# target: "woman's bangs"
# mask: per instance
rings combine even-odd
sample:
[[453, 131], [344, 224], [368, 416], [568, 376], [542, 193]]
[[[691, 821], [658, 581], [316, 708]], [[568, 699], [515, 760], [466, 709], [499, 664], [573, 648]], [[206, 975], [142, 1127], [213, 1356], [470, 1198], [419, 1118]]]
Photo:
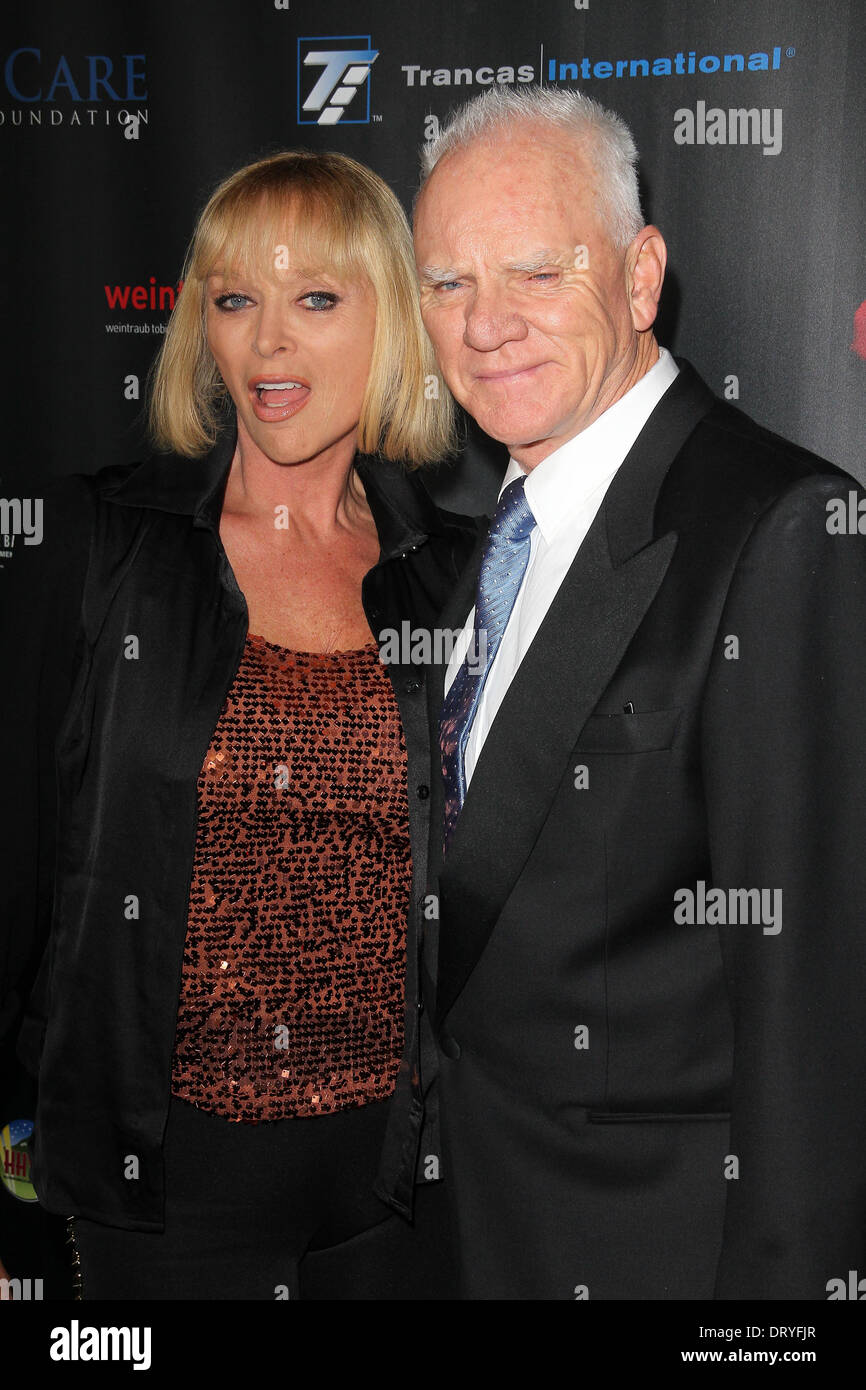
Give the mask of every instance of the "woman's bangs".
[[365, 267], [368, 257], [359, 243], [358, 220], [346, 218], [346, 210], [332, 207], [328, 200], [305, 191], [289, 190], [276, 197], [272, 194], [263, 194], [254, 208], [244, 198], [236, 206], [220, 210], [219, 225], [208, 228], [196, 258], [203, 280], [210, 273], [242, 272], [266, 279], [279, 278], [281, 273], [296, 271], [309, 275], [326, 274], [343, 281], [369, 280]]

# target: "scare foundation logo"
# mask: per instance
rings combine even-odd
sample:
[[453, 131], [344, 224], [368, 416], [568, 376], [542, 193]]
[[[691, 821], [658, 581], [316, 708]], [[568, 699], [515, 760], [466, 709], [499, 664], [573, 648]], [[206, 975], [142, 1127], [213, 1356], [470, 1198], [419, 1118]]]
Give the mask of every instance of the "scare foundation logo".
[[315, 124], [322, 125], [370, 123], [370, 70], [379, 52], [372, 49], [370, 35], [309, 38], [298, 38], [298, 125]]
[[[74, 127], [123, 126], [125, 138], [138, 139], [140, 127], [147, 127], [148, 118], [147, 99], [146, 55], [142, 53], [107, 54], [57, 53], [26, 45], [15, 48], [0, 60], [0, 127]], [[2, 104], [5, 98], [11, 99], [12, 106]]]

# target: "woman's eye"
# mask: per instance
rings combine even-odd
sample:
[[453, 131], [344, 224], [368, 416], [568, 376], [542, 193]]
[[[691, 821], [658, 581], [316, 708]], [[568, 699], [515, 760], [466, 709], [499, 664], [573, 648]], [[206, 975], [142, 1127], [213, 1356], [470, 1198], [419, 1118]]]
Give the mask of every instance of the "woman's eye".
[[240, 293], [225, 293], [216, 297], [215, 304], [218, 309], [228, 312], [234, 312], [251, 302], [248, 297]]
[[338, 295], [329, 292], [315, 291], [303, 296], [299, 302], [312, 311], [320, 312], [333, 309], [338, 301]]

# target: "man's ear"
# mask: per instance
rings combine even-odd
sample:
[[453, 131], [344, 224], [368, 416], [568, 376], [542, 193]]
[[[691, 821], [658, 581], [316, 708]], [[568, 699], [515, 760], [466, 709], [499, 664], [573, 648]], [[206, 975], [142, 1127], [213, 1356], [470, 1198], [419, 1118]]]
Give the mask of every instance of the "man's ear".
[[641, 229], [626, 251], [626, 271], [630, 310], [635, 329], [639, 332], [650, 329], [655, 320], [664, 277], [667, 255], [665, 242], [658, 228], [651, 224]]

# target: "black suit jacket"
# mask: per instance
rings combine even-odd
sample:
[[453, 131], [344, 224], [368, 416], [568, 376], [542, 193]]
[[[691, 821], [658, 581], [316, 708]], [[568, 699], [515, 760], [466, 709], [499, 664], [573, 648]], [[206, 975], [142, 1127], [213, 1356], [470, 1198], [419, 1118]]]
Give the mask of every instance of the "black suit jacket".
[[[739, 411], [716, 400], [686, 362], [625, 460], [489, 730], [443, 867], [441, 787], [432, 814], [434, 888], [439, 898], [437, 999], [435, 1009], [444, 1170], [460, 1248], [464, 1297], [491, 1299], [825, 1299], [827, 1281], [866, 1268], [866, 548], [860, 535], [830, 534], [827, 504], [857, 488], [846, 474], [756, 426]], [[480, 547], [442, 623], [459, 627], [473, 601]], [[431, 721], [438, 720], [445, 672], [440, 665], [429, 680]], [[436, 976], [436, 923], [429, 932], [427, 969]], [[705, 899], [723, 889], [725, 922]], [[688, 889], [699, 920], [688, 922]]]

